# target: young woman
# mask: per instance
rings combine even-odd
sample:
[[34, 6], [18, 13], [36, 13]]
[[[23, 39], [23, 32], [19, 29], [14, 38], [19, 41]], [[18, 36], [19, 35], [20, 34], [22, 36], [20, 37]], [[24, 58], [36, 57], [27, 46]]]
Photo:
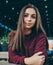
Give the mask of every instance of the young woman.
[[46, 62], [47, 56], [46, 52], [48, 48], [47, 38], [44, 30], [41, 23], [41, 18], [40, 14], [38, 10], [34, 5], [30, 4], [29, 4], [24, 7], [23, 8], [20, 13], [18, 24], [17, 30], [16, 31], [12, 31], [9, 35], [9, 45], [8, 49], [9, 57], [9, 62], [17, 64], [26, 65], [47, 65]]

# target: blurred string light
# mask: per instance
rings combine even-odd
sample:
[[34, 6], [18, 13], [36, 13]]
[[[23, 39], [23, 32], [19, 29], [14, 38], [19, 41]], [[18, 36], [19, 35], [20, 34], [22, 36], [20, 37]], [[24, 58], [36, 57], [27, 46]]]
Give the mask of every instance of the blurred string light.
[[17, 16], [19, 13], [20, 12], [17, 12]]
[[8, 17], [6, 16], [5, 14], [4, 18]]
[[45, 15], [48, 16], [48, 14]]
[[0, 26], [10, 31], [12, 31], [12, 29], [6, 26], [1, 23], [0, 22]]
[[48, 0], [43, 0], [46, 1]]
[[12, 7], [12, 11], [13, 10], [16, 8]]
[[[8, 16], [4, 15], [4, 18], [8, 18], [6, 17]], [[11, 17], [10, 17], [7, 19], [11, 20]]]
[[44, 11], [47, 13], [48, 13], [48, 10]]
[[[46, 17], [48, 29], [48, 34], [51, 35], [50, 28], [50, 24], [48, 16], [48, 5], [47, 7], [48, 4], [45, 4], [45, 7], [46, 11], [45, 9]], [[46, 2], [44, 3], [47, 3], [47, 0], [43, 0]]]
[[8, 2], [8, 0], [6, 0], [6, 5]]
[[[49, 20], [48, 15], [48, 8], [47, 10], [48, 7], [46, 3], [45, 8], [46, 9], [45, 12], [47, 17], [46, 18], [47, 22]], [[47, 3], [47, 0], [43, 0], [46, 1]]]
[[9, 17], [9, 20], [11, 20], [11, 17]]
[[46, 18], [46, 20], [49, 20], [49, 18]]
[[45, 5], [45, 9], [46, 8], [49, 6]]

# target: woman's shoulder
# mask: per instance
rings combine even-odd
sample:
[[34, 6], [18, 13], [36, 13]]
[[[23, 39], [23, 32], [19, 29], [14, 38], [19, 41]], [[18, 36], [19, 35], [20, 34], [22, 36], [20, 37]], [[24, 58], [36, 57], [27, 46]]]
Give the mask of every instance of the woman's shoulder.
[[13, 35], [13, 37], [16, 33], [16, 31], [11, 31], [9, 34], [9, 36]]
[[15, 36], [16, 32], [17, 31], [12, 31], [8, 34], [8, 38], [11, 39]]
[[[40, 42], [42, 42], [41, 45], [42, 43], [45, 45], [46, 45], [47, 50], [48, 48], [48, 40], [46, 34], [42, 33], [40, 33], [37, 37], [37, 41]], [[44, 44], [43, 42], [44, 42], [45, 42]]]
[[42, 33], [37, 34], [34, 38], [34, 41], [38, 42], [39, 41], [44, 39], [45, 41], [47, 39], [46, 34]]
[[45, 38], [46, 39], [47, 38], [46, 33], [45, 35], [42, 31], [42, 33], [40, 33], [37, 35], [38, 39], [42, 39]]

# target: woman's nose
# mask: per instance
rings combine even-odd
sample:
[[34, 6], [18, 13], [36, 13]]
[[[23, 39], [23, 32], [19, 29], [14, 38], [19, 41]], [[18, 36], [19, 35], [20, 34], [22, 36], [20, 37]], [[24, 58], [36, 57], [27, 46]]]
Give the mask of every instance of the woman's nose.
[[29, 15], [28, 20], [31, 21], [31, 17]]

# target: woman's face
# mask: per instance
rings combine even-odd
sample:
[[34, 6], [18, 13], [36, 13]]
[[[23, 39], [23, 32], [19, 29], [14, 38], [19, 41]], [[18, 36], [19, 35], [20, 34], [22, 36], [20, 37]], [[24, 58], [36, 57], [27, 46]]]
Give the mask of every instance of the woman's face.
[[36, 21], [36, 11], [32, 8], [27, 8], [24, 14], [24, 27], [29, 29], [33, 27]]

